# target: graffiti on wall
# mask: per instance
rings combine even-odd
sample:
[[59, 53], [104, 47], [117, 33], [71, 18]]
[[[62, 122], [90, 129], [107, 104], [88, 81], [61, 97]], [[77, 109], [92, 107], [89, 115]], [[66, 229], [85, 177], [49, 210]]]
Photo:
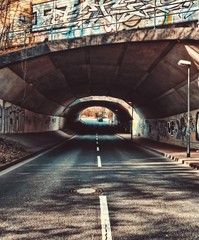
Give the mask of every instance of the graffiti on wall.
[[3, 103], [2, 99], [0, 102], [0, 132], [3, 133], [17, 133], [22, 132], [24, 131], [24, 127], [25, 111], [19, 107], [9, 103]]
[[[180, 142], [185, 143], [187, 139], [187, 113], [183, 113], [185, 114], [182, 114], [167, 118], [163, 119], [140, 119], [139, 122], [138, 127], [136, 133], [144, 137], [150, 138], [155, 140], [160, 141], [171, 143]], [[195, 136], [196, 132], [196, 125], [197, 111], [192, 111], [190, 117], [190, 127], [191, 141], [193, 142], [196, 140]]]
[[[176, 132], [176, 139], [182, 140], [182, 141], [186, 140], [187, 130], [187, 113], [184, 113], [180, 118], [176, 120], [177, 127]], [[190, 131], [193, 133], [195, 133], [196, 129], [196, 116], [194, 119], [192, 115], [190, 117]]]
[[63, 123], [61, 118], [53, 116], [46, 116], [39, 114], [34, 113], [30, 111], [23, 109], [20, 107], [10, 103], [0, 100], [0, 133], [16, 133], [33, 132], [37, 132], [48, 131], [57, 130], [63, 127]]
[[58, 29], [57, 34], [67, 37], [76, 37], [94, 34], [117, 31], [137, 27], [149, 27], [154, 25], [154, 18], [156, 18], [156, 25], [187, 21], [197, 19], [196, 13], [197, 9], [197, 1], [186, 1], [178, 0], [172, 1], [151, 0], [147, 1], [143, 0], [139, 1], [131, 0], [81, 0], [83, 1], [76, 0], [70, 1], [57, 0], [49, 2], [33, 5], [34, 24], [32, 29], [33, 31], [46, 30], [65, 28], [64, 32], [60, 34]]
[[49, 40], [54, 40], [79, 37], [98, 34], [113, 32], [136, 28], [151, 27], [162, 25], [180, 23], [198, 20], [198, 4], [197, 0], [142, 0], [139, 1], [135, 0], [67, 0], [23, 0], [15, 1], [11, 0], [9, 4], [3, 3], [0, 7], [0, 46], [8, 47], [18, 45], [32, 44]]

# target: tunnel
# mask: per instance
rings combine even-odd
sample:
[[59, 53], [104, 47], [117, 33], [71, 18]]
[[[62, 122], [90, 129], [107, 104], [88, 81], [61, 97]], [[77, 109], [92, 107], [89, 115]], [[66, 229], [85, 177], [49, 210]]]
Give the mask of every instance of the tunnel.
[[[5, 54], [0, 56], [0, 98], [5, 101], [37, 114], [45, 116], [54, 116], [64, 119], [63, 126], [69, 125], [69, 127], [75, 123], [75, 118], [80, 111], [86, 107], [95, 105], [99, 105], [107, 107], [111, 109], [119, 108], [120, 104], [108, 102], [104, 100], [84, 102], [80, 100], [86, 97], [98, 96], [103, 97], [111, 97], [120, 99], [127, 103], [132, 103], [132, 107], [143, 120], [154, 119], [159, 119], [159, 120], [187, 112], [187, 68], [178, 66], [179, 59], [185, 59], [191, 62], [191, 86], [190, 90], [191, 100], [191, 111], [197, 111], [199, 104], [198, 89], [199, 50], [197, 28], [172, 28], [170, 29], [159, 29], [153, 30], [149, 29], [137, 30], [136, 32], [132, 30], [122, 32], [65, 40], [44, 43], [36, 46]], [[118, 116], [123, 122], [131, 121], [131, 116], [121, 107]]]
[[[90, 97], [86, 97], [79, 99], [68, 106], [66, 116], [67, 114], [67, 119], [65, 123], [65, 127], [68, 128], [67, 127], [74, 132], [80, 134], [88, 134], [102, 133], [111, 134], [121, 132], [126, 132], [130, 133], [131, 129], [132, 113], [132, 107], [128, 104], [122, 100], [110, 97], [102, 96], [94, 96]], [[117, 120], [117, 124], [112, 125], [108, 126], [106, 124], [101, 126], [95, 125], [93, 126], [87, 125], [81, 121], [80, 122], [79, 116], [82, 111], [87, 108], [92, 107], [96, 107], [96, 106], [100, 107], [104, 107], [108, 109], [112, 112], [113, 112]]]

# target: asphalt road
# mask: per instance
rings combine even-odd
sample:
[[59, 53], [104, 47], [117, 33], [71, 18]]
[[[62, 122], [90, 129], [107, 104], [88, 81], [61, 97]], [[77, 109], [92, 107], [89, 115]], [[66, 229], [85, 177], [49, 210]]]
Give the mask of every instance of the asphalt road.
[[138, 147], [115, 136], [100, 135], [94, 136], [78, 136], [61, 146], [9, 172], [0, 172], [0, 240], [7, 240], [49, 240], [53, 239], [60, 240], [142, 240], [149, 239], [164, 240], [199, 240], [199, 173], [185, 166], [167, 159], [159, 154]]

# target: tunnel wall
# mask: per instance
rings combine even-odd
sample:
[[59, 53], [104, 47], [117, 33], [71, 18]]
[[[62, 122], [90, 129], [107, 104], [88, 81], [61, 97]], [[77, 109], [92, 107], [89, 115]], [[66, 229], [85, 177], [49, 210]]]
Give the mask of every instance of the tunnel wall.
[[[186, 146], [186, 142], [187, 120], [187, 113], [184, 113], [164, 118], [160, 119], [141, 119], [138, 121], [135, 133], [139, 136], [155, 140], [161, 142], [182, 146]], [[199, 109], [190, 112], [190, 132], [191, 136], [190, 137], [191, 145], [194, 147], [199, 146], [199, 143], [196, 138], [197, 132], [197, 113], [199, 113]]]
[[15, 105], [8, 102], [4, 102], [3, 100], [0, 100], [0, 133], [20, 133], [35, 132], [54, 131], [62, 128], [64, 124], [64, 119], [59, 117], [53, 116], [42, 115], [40, 114], [34, 113], [28, 110], [20, 108], [20, 107]]

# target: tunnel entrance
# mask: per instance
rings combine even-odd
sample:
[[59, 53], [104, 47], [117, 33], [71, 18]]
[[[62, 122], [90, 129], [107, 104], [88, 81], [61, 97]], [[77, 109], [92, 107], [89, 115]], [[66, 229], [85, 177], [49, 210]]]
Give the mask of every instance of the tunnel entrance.
[[117, 119], [115, 114], [110, 109], [103, 107], [96, 106], [92, 107], [89, 107], [85, 109], [80, 113], [79, 117], [80, 121], [88, 125], [102, 126], [101, 127], [105, 126], [110, 126], [117, 125]]
[[81, 132], [85, 132], [94, 133], [98, 132], [99, 133], [115, 133], [117, 128], [118, 128], [119, 122], [116, 115], [115, 116], [114, 112], [109, 109], [105, 107], [97, 106], [92, 106], [94, 107], [89, 107], [83, 110], [79, 115], [79, 124], [81, 124]]
[[95, 134], [96, 132], [100, 134], [105, 134], [128, 133], [132, 133], [133, 124], [133, 120], [132, 115], [133, 111], [132, 104], [124, 101], [120, 99], [106, 96], [90, 96], [82, 98], [75, 101], [69, 105], [66, 112], [67, 114], [66, 123], [66, 127], [71, 130], [77, 134]]

